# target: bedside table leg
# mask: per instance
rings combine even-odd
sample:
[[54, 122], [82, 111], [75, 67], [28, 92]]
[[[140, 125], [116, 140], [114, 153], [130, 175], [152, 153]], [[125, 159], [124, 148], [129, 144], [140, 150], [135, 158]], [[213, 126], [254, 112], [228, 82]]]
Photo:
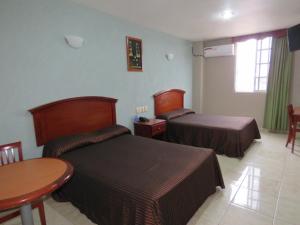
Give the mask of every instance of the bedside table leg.
[[22, 225], [34, 225], [33, 219], [32, 210], [31, 204], [26, 204], [22, 206], [20, 212], [21, 210], [21, 215]]

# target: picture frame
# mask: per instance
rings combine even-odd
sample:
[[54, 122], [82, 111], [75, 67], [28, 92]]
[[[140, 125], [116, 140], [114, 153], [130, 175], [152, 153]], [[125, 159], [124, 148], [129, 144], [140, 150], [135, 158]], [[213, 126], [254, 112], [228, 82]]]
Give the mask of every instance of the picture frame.
[[143, 63], [142, 59], [143, 59], [142, 43], [142, 39], [137, 38], [128, 36], [126, 36], [126, 42], [127, 60], [127, 69], [128, 71], [139, 72], [143, 72]]

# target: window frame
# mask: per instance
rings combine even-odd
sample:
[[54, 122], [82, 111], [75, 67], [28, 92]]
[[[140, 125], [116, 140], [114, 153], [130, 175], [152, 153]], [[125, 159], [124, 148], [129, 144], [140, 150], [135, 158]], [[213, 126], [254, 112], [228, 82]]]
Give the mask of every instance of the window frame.
[[[258, 38], [259, 39], [254, 38], [252, 38], [256, 40], [256, 53], [255, 57], [253, 81], [254, 83], [253, 90], [251, 91], [237, 91], [236, 85], [237, 73], [238, 73], [237, 68], [237, 46], [238, 42], [235, 43], [234, 52], [235, 50], [235, 71], [234, 88], [234, 92], [236, 93], [253, 94], [257, 93], [261, 93], [265, 94], [267, 91], [267, 85], [269, 84], [266, 84], [266, 89], [264, 90], [260, 90], [260, 80], [263, 79], [268, 79], [270, 68], [272, 49], [272, 45], [273, 37], [271, 36], [264, 36], [266, 37]], [[268, 65], [268, 70], [267, 75], [262, 76], [260, 73], [261, 71], [261, 65]], [[262, 52], [264, 51], [268, 51], [268, 63], [262, 63]], [[266, 39], [264, 38], [269, 38], [268, 48], [264, 48], [262, 47], [263, 43], [263, 39]], [[259, 66], [259, 74], [257, 74], [257, 69]], [[258, 59], [258, 52], [259, 54], [259, 62]], [[245, 41], [240, 41], [243, 42]]]

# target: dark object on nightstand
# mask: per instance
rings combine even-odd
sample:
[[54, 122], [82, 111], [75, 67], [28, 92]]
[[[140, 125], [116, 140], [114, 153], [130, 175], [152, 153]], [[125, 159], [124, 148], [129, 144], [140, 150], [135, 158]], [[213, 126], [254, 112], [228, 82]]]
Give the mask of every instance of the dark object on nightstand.
[[134, 123], [134, 127], [135, 135], [140, 136], [152, 138], [153, 137], [163, 136], [163, 135], [166, 130], [166, 122], [165, 120], [157, 119], [149, 119], [149, 121], [147, 122], [136, 122]]
[[145, 117], [139, 117], [139, 121], [142, 122], [149, 122], [149, 119]]

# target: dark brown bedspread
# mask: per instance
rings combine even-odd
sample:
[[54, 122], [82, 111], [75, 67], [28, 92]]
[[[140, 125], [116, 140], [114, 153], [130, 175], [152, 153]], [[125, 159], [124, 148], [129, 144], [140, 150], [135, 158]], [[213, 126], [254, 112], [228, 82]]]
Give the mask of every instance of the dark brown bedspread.
[[190, 146], [186, 146], [149, 139], [127, 134], [99, 143], [87, 146], [65, 153], [61, 156], [73, 164], [74, 168], [74, 174], [71, 180], [56, 193], [62, 199], [70, 201], [94, 222], [103, 225], [185, 225], [192, 216], [209, 195], [216, 191], [216, 186], [224, 187], [222, 176], [215, 153], [209, 149], [200, 149]]
[[245, 150], [247, 149], [254, 139], [260, 139], [260, 133], [256, 122], [254, 118], [248, 117], [212, 116], [214, 115], [194, 114], [187, 114], [168, 121], [166, 138], [172, 142], [201, 147], [212, 148], [219, 154], [224, 154], [231, 157], [243, 157]]

